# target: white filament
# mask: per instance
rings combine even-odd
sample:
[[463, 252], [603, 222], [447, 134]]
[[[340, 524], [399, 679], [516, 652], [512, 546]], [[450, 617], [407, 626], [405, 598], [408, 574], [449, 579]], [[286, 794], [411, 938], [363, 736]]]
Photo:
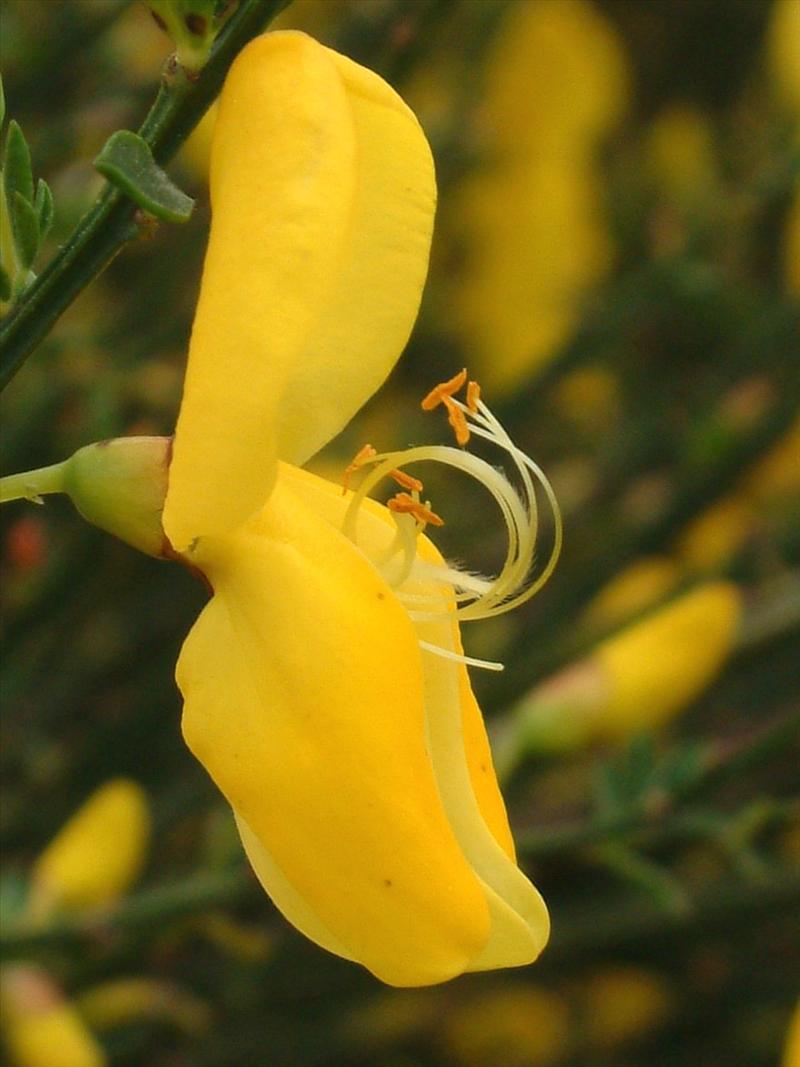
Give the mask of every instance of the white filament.
[[[393, 514], [398, 527], [394, 539], [379, 560], [374, 561], [405, 604], [413, 621], [432, 620], [455, 611], [457, 618], [464, 621], [486, 618], [509, 611], [526, 602], [544, 585], [555, 567], [562, 545], [562, 521], [553, 489], [539, 466], [516, 446], [487, 406], [479, 400], [475, 412], [453, 397], [452, 401], [465, 416], [471, 433], [499, 447], [512, 459], [521, 487], [521, 494], [502, 471], [464, 450], [450, 446], [423, 446], [371, 456], [363, 465], [368, 470], [351, 500], [343, 524], [344, 533], [358, 545], [358, 515], [364, 499], [379, 482], [393, 471], [415, 463], [433, 460], [461, 471], [481, 483], [492, 496], [505, 522], [508, 543], [505, 559], [498, 575], [492, 579], [460, 570], [452, 565], [435, 565], [420, 558], [416, 551], [416, 537], [424, 525], [409, 514]], [[536, 483], [543, 489], [553, 515], [553, 544], [548, 561], [539, 574], [532, 579], [538, 526]], [[408, 579], [437, 583], [448, 591], [426, 596], [402, 590]], [[498, 670], [502, 665], [473, 659], [421, 642], [423, 648], [468, 664]], [[419, 503], [419, 492], [412, 491], [413, 499]]]

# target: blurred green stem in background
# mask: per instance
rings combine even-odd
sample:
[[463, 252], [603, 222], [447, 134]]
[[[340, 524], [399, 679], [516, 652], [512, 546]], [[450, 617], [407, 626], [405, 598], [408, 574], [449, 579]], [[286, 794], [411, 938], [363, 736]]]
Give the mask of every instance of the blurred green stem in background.
[[[618, 947], [641, 939], [669, 937], [679, 931], [710, 928], [769, 913], [800, 901], [800, 877], [796, 870], [773, 870], [768, 877], [756, 882], [723, 880], [723, 883], [686, 898], [685, 908], [671, 909], [645, 904], [622, 907], [615, 901], [555, 916], [553, 940], [542, 960], [543, 966], [554, 966], [611, 947]], [[8, 925], [0, 936], [0, 949], [5, 958], [16, 958], [40, 949], [84, 944], [95, 939], [108, 940], [110, 933], [152, 935], [177, 918], [200, 914], [214, 908], [243, 902], [255, 891], [253, 881], [243, 873], [193, 875], [181, 882], [132, 895], [113, 909], [95, 909], [74, 917], [62, 918], [41, 929]]]
[[[793, 708], [732, 752], [726, 747], [708, 745], [695, 775], [687, 778], [667, 795], [660, 794], [658, 804], [649, 803], [646, 795], [625, 809], [556, 827], [522, 833], [517, 840], [521, 855], [543, 857], [589, 847], [612, 839], [641, 835], [665, 840], [673, 836], [673, 818], [685, 814], [678, 810], [685, 803], [724, 786], [759, 765], [768, 763], [776, 754], [786, 750], [800, 735], [800, 709]], [[697, 824], [680, 820], [680, 828], [674, 832], [679, 836], [685, 831], [692, 837]]]
[[[119, 250], [142, 231], [147, 224], [133, 202], [120, 192], [109, 187], [81, 220], [71, 236], [0, 326], [0, 389], [5, 387], [29, 355], [75, 298], [110, 262]], [[288, 4], [290, 0], [243, 0], [219, 35], [207, 63], [195, 80], [190, 80], [180, 68], [167, 70], [155, 101], [138, 132], [150, 147], [156, 162], [162, 166], [171, 158], [217, 96], [228, 69], [241, 48]]]

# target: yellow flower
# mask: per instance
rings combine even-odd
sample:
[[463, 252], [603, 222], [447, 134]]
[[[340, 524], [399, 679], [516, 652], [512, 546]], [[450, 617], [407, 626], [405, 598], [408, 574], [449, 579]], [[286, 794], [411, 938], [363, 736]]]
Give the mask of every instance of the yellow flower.
[[673, 1000], [668, 985], [659, 974], [635, 966], [615, 964], [589, 974], [579, 992], [583, 1018], [583, 1028], [590, 1045], [606, 1049], [612, 1049], [660, 1028], [668, 1018], [673, 1006]]
[[609, 628], [624, 623], [631, 617], [650, 607], [669, 594], [677, 585], [681, 576], [681, 567], [667, 556], [649, 556], [640, 558], [619, 572], [602, 588], [585, 609], [583, 619], [588, 626], [598, 629]]
[[703, 583], [602, 641], [591, 654], [554, 674], [521, 699], [498, 741], [496, 756], [502, 775], [509, 775], [525, 752], [571, 750], [595, 741], [619, 742], [643, 730], [660, 730], [703, 693], [723, 668], [733, 647], [741, 615], [742, 600], [739, 588], [727, 580]]
[[0, 978], [0, 1005], [2, 1009], [2, 1028], [4, 1043], [14, 1067], [104, 1067], [107, 1061], [102, 1049], [73, 1006], [67, 1001], [45, 972], [32, 964], [16, 963], [3, 968]]
[[[399, 97], [376, 75], [297, 32], [278, 32], [254, 40], [234, 62], [220, 101], [211, 164], [212, 224], [164, 510], [164, 528], [174, 548], [206, 576], [215, 593], [185, 643], [176, 673], [185, 700], [183, 735], [231, 804], [249, 860], [278, 908], [310, 939], [396, 985], [434, 984], [464, 971], [530, 963], [548, 940], [548, 913], [537, 891], [519, 869], [480, 714], [469, 685], [456, 620], [504, 611], [532, 593], [546, 575], [526, 587], [535, 535], [534, 465], [515, 448], [471, 387], [465, 404], [453, 395], [466, 375], [437, 394], [462, 438], [468, 424], [510, 454], [527, 493], [525, 502], [495, 468], [458, 448], [440, 446], [387, 455], [361, 450], [361, 486], [354, 494], [298, 468], [338, 431], [387, 376], [411, 332], [426, 272], [436, 193], [430, 151], [416, 119]], [[372, 486], [397, 468], [426, 459], [439, 460], [485, 482], [507, 520], [511, 541], [506, 565], [493, 582], [449, 568], [419, 532], [434, 516], [409, 476], [390, 509], [365, 498]]]
[[645, 163], [656, 186], [668, 199], [684, 206], [696, 204], [698, 200], [708, 197], [715, 185], [717, 171], [713, 139], [713, 130], [707, 117], [700, 111], [688, 105], [681, 104], [669, 106], [659, 113], [647, 132], [644, 142]]
[[741, 548], [752, 534], [755, 518], [752, 506], [741, 494], [734, 493], [720, 498], [703, 511], [684, 528], [676, 542], [677, 554], [688, 569], [702, 572], [724, 567]]
[[172, 1023], [187, 1035], [198, 1036], [209, 1030], [212, 1020], [212, 1010], [201, 1000], [177, 984], [150, 978], [129, 977], [112, 979], [92, 987], [80, 994], [75, 1002], [81, 1017], [96, 1031], [100, 1033], [143, 1020], [161, 1020]]
[[54, 909], [72, 909], [113, 903], [130, 887], [142, 870], [150, 831], [150, 817], [146, 796], [138, 784], [128, 779], [114, 779], [100, 787], [68, 821], [37, 859], [32, 871], [31, 914], [40, 919]]
[[486, 158], [459, 190], [455, 227], [464, 262], [451, 297], [454, 330], [489, 388], [509, 392], [556, 354], [575, 329], [588, 295], [607, 275], [614, 261], [614, 249], [605, 219], [596, 157], [603, 140], [620, 122], [627, 106], [628, 76], [626, 57], [612, 26], [594, 5], [581, 0], [541, 0], [510, 5], [488, 56], [483, 97], [477, 118]]
[[547, 989], [527, 985], [505, 987], [489, 990], [455, 1005], [441, 1018], [438, 1043], [446, 1057], [446, 1062], [462, 1067], [481, 1067], [494, 1061], [506, 1067], [548, 1067], [563, 1060], [568, 1049], [570, 1033], [569, 1010], [563, 998]]
[[776, 0], [772, 7], [767, 33], [767, 61], [771, 78], [776, 94], [788, 113], [800, 119], [800, 6], [793, 0]]
[[702, 585], [602, 643], [594, 657], [608, 685], [608, 699], [593, 726], [599, 735], [617, 738], [628, 736], [638, 729], [660, 727], [702, 693], [722, 668], [731, 650], [741, 612], [741, 597], [736, 585], [720, 581]]

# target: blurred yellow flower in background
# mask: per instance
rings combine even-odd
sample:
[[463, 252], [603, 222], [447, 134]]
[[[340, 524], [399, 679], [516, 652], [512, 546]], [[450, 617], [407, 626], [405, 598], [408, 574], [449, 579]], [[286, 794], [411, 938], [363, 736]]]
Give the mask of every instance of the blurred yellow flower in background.
[[767, 38], [767, 58], [776, 93], [788, 111], [793, 112], [796, 119], [800, 122], [800, 5], [794, 0], [773, 0]]
[[525, 752], [569, 750], [597, 740], [618, 742], [638, 732], [660, 728], [697, 698], [718, 674], [731, 651], [741, 613], [741, 594], [733, 582], [717, 581], [702, 584], [601, 642], [587, 658], [572, 664], [538, 686], [518, 703], [497, 742], [496, 759], [501, 776], [508, 775]]
[[510, 391], [543, 362], [553, 357], [575, 328], [587, 293], [607, 273], [614, 256], [605, 222], [596, 156], [603, 139], [619, 124], [627, 106], [628, 76], [624, 54], [611, 26], [593, 6], [583, 1], [540, 0], [511, 6], [490, 51], [478, 124], [486, 160], [464, 183], [454, 202], [459, 220], [457, 238], [466, 257], [452, 296], [454, 327], [473, 366], [490, 389]]
[[579, 994], [581, 1013], [581, 1024], [587, 1043], [596, 1048], [613, 1049], [658, 1028], [666, 1021], [672, 1008], [673, 998], [665, 979], [654, 972], [636, 966], [614, 965], [594, 972], [582, 983]]
[[132, 977], [115, 979], [94, 986], [82, 992], [75, 1002], [81, 1017], [95, 1030], [102, 1033], [138, 1021], [158, 1019], [170, 1022], [187, 1034], [198, 1035], [208, 1031], [213, 1019], [213, 1011], [200, 999], [176, 984], [149, 978]]
[[36, 860], [31, 873], [32, 880], [30, 913], [33, 918], [42, 919], [54, 910], [73, 909], [111, 904], [120, 898], [139, 876], [144, 866], [150, 832], [149, 806], [145, 793], [137, 783], [127, 779], [115, 779], [101, 786], [69, 820]]
[[681, 569], [678, 563], [666, 556], [652, 556], [639, 559], [618, 573], [595, 597], [587, 606], [584, 613], [584, 620], [587, 625], [597, 629], [610, 628], [645, 610], [668, 595], [677, 585], [681, 577]]
[[688, 569], [696, 571], [707, 571], [724, 567], [744, 543], [752, 531], [754, 518], [753, 509], [748, 501], [740, 495], [728, 495], [717, 500], [686, 526], [676, 540], [676, 552]]
[[34, 964], [19, 963], [5, 966], [0, 974], [0, 1002], [3, 1039], [13, 1067], [104, 1067], [107, 1062], [104, 1052], [84, 1023], [75, 1008], [62, 995], [47, 974]]
[[481, 996], [468, 998], [444, 1011], [437, 1041], [452, 1067], [484, 1067], [492, 1062], [506, 1067], [549, 1067], [562, 1059], [570, 1040], [569, 1009], [563, 998], [545, 989], [528, 985], [486, 990]]
[[687, 104], [672, 104], [658, 114], [647, 132], [644, 143], [645, 164], [651, 181], [670, 198], [682, 206], [696, 204], [711, 193], [717, 176], [717, 167], [711, 125], [708, 118], [697, 109]]

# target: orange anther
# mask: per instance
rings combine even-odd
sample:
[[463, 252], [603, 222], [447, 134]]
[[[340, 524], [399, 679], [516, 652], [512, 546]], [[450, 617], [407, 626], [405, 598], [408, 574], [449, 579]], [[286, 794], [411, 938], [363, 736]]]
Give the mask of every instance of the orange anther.
[[423, 491], [423, 482], [399, 469], [394, 469], [389, 472], [391, 477], [402, 487], [409, 490], [419, 492]]
[[476, 381], [470, 380], [467, 385], [466, 402], [467, 407], [471, 413], [477, 413], [478, 409], [478, 401], [480, 400], [481, 392], [480, 386]]
[[443, 526], [445, 521], [428, 507], [420, 502], [413, 499], [408, 493], [400, 492], [386, 503], [390, 511], [401, 514], [409, 514], [419, 522], [423, 524], [429, 524], [437, 526]]
[[464, 414], [461, 408], [459, 408], [449, 396], [443, 398], [448, 414], [448, 421], [455, 434], [457, 444], [462, 447], [466, 445], [470, 438], [470, 431]]
[[356, 454], [350, 464], [346, 467], [343, 478], [343, 494], [348, 491], [350, 478], [363, 464], [376, 456], [377, 452], [371, 444], [365, 444]]
[[429, 411], [435, 409], [439, 404], [462, 388], [467, 378], [467, 374], [466, 367], [450, 379], [435, 386], [422, 400], [421, 404], [422, 410]]

